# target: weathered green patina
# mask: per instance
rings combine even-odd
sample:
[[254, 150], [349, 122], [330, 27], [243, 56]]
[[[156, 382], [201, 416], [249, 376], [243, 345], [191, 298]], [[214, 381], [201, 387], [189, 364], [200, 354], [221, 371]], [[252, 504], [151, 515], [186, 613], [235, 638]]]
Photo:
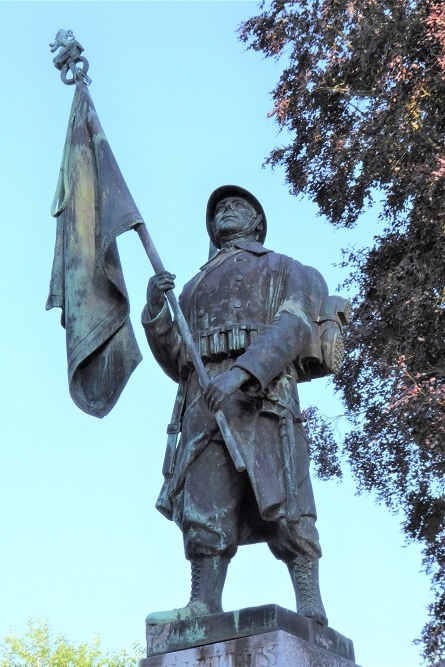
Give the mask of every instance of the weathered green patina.
[[[129, 229], [137, 230], [156, 273], [149, 283], [142, 321], [150, 348], [162, 368], [179, 386], [171, 421], [163, 471], [165, 480], [156, 506], [168, 518], [175, 521], [183, 532], [185, 553], [192, 565], [192, 594], [186, 607], [148, 615], [147, 627], [152, 636], [165, 637], [171, 624], [184, 623], [182, 640], [197, 644], [206, 640], [206, 617], [222, 614], [221, 596], [229, 563], [239, 545], [265, 541], [274, 555], [287, 565], [295, 592], [298, 613], [319, 630], [328, 624], [319, 589], [318, 566], [321, 552], [316, 525], [316, 511], [309, 474], [309, 455], [296, 384], [336, 372], [342, 357], [342, 327], [349, 319], [349, 303], [341, 297], [330, 295], [322, 275], [315, 269], [264, 247], [267, 228], [265, 213], [258, 199], [242, 187], [230, 185], [216, 189], [208, 201], [206, 223], [211, 242], [209, 260], [184, 288], [178, 305], [173, 290], [175, 277], [164, 268], [120, 172], [98, 120], [88, 89], [88, 63], [71, 31], [60, 30], [50, 48], [62, 50], [53, 60], [65, 84], [76, 87], [53, 212], [58, 219], [56, 246], [48, 308], [60, 306], [66, 330], [70, 392], [80, 408], [98, 417], [110, 411], [140, 357], [129, 319], [129, 305], [116, 246], [116, 236]], [[247, 620], [241, 611], [230, 616], [233, 632], [240, 633]]]
[[[164, 371], [180, 385], [171, 423], [164, 471], [165, 481], [156, 507], [183, 530], [185, 553], [192, 566], [192, 596], [187, 606], [170, 611], [150, 614], [147, 619], [149, 627], [222, 611], [221, 596], [228, 565], [240, 544], [266, 541], [274, 555], [287, 564], [296, 594], [298, 612], [323, 625], [327, 624], [318, 584], [318, 563], [321, 553], [316, 526], [316, 512], [309, 475], [309, 453], [298, 400], [297, 383], [337, 371], [342, 351], [341, 331], [350, 314], [347, 300], [331, 295], [319, 271], [265, 248], [266, 220], [262, 206], [252, 194], [238, 186], [222, 186], [211, 195], [207, 209], [207, 230], [216, 252], [184, 288], [179, 302], [210, 380], [203, 390], [176, 322], [171, 317], [165, 297], [174, 287], [174, 275], [162, 270], [150, 280], [142, 320], [151, 350]], [[245, 471], [235, 469], [213, 415], [222, 408], [239, 448]]]
[[[258, 635], [267, 635], [281, 630], [327, 651], [331, 654], [342, 657], [354, 663], [354, 648], [351, 640], [332, 629], [314, 623], [300, 615], [276, 605], [271, 604], [258, 607], [185, 620], [154, 627], [147, 627], [147, 658], [184, 649]], [[150, 660], [142, 660], [139, 667], [150, 667]], [[239, 664], [247, 664], [241, 660]]]
[[129, 302], [120, 263], [116, 241], [117, 236], [141, 223], [142, 219], [126, 185], [101, 126], [87, 87], [86, 60], [80, 56], [82, 49], [70, 31], [60, 30], [51, 50], [62, 49], [60, 54], [54, 59], [56, 67], [66, 76], [68, 71], [72, 71], [72, 78], [63, 82], [75, 84], [75, 92], [71, 110], [57, 188], [52, 207], [52, 215], [57, 218], [56, 244], [47, 309], [58, 307], [62, 308], [62, 324], [66, 331], [68, 379], [71, 396], [77, 405], [87, 413], [97, 417], [104, 417], [114, 406], [130, 375], [141, 359], [129, 317]]

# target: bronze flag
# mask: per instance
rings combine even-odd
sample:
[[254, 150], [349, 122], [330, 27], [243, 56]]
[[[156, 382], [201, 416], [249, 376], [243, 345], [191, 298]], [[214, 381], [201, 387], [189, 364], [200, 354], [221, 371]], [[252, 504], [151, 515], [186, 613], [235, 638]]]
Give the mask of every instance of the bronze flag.
[[144, 222], [126, 185], [101, 126], [87, 87], [84, 82], [78, 80], [71, 111], [58, 185], [53, 205], [52, 215], [57, 218], [56, 244], [47, 308], [60, 307], [62, 311], [62, 324], [66, 332], [69, 391], [76, 405], [92, 416], [103, 417], [113, 408], [131, 374], [142, 358], [136, 342], [129, 316], [129, 302], [121, 267], [116, 241], [116, 236]]

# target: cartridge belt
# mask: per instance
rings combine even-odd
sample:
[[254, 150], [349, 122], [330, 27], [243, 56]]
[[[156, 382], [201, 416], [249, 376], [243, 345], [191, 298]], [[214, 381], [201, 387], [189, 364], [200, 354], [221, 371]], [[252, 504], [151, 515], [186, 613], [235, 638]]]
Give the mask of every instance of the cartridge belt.
[[[249, 324], [241, 323], [243, 324], [229, 323], [209, 330], [192, 332], [193, 338], [199, 353], [203, 361], [213, 361], [238, 356], [243, 353], [266, 327], [264, 323]], [[180, 365], [182, 368], [190, 366], [191, 361], [184, 345], [181, 351], [181, 361]]]
[[229, 323], [211, 330], [203, 331], [198, 331], [193, 334], [194, 339], [201, 357], [203, 360], [210, 359], [225, 358], [231, 356], [235, 353], [237, 355], [245, 351], [249, 346], [258, 336], [261, 331], [265, 328], [265, 324], [239, 324]]

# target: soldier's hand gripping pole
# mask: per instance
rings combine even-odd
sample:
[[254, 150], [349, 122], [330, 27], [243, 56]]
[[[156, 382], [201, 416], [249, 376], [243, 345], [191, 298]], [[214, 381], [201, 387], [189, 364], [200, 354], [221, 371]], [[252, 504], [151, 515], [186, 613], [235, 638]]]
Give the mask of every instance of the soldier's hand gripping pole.
[[[173, 291], [170, 290], [166, 292], [166, 296], [171, 307], [179, 329], [193, 363], [203, 390], [207, 387], [209, 380], [207, 373], [179, 304]], [[222, 411], [218, 410], [215, 414], [215, 417], [228, 450], [237, 471], [242, 472], [246, 469], [237, 444], [230, 429], [226, 418]], [[157, 273], [165, 270], [161, 260], [153, 243], [146, 226], [143, 222], [135, 226], [135, 227], [154, 270]]]

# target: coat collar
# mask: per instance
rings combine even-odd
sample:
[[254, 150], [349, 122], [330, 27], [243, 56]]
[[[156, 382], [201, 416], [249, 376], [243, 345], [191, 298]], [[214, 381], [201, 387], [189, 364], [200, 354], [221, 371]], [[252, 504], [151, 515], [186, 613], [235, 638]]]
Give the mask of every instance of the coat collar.
[[238, 248], [254, 254], [260, 256], [272, 252], [272, 251], [265, 248], [260, 242], [256, 241], [242, 241], [234, 243], [234, 246]]
[[241, 250], [260, 256], [274, 251], [266, 249], [259, 241], [240, 241], [235, 243], [228, 249], [223, 249], [218, 251], [216, 255], [202, 266], [200, 267], [200, 271], [220, 264], [222, 260], [231, 256], [232, 254]]

